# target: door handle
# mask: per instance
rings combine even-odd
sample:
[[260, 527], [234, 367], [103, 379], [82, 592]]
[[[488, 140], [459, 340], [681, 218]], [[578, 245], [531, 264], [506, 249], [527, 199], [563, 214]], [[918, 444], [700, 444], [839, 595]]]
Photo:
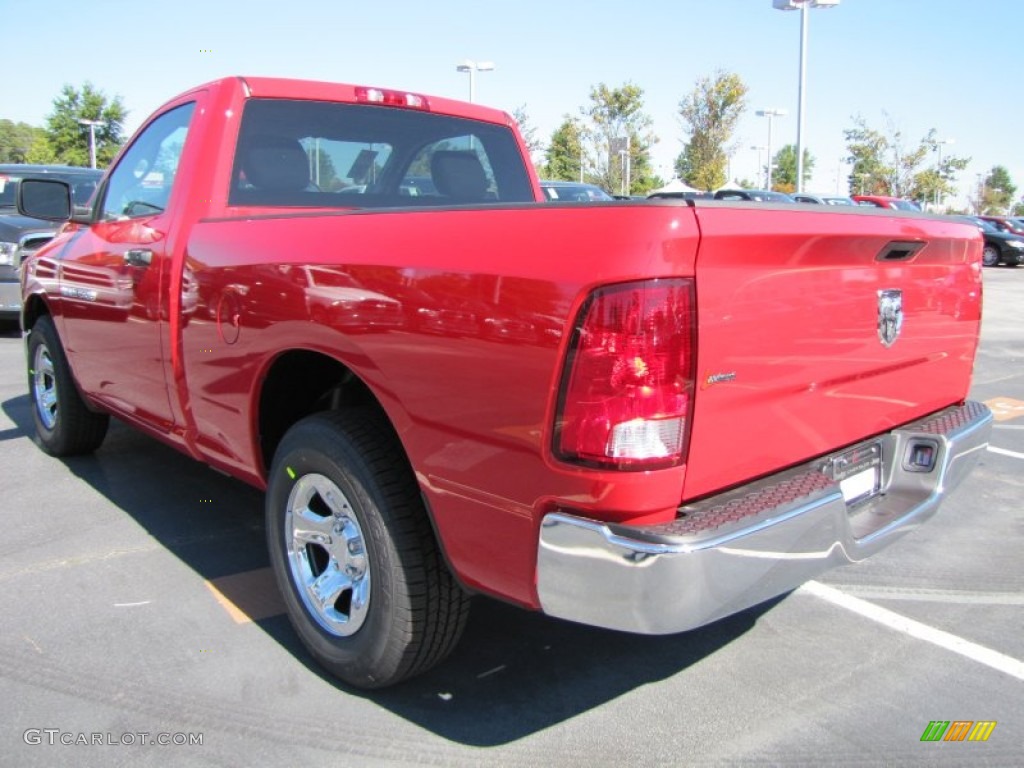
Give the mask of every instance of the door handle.
[[152, 260], [152, 251], [148, 249], [132, 249], [125, 252], [124, 257], [124, 264], [137, 267], [146, 267], [150, 265]]

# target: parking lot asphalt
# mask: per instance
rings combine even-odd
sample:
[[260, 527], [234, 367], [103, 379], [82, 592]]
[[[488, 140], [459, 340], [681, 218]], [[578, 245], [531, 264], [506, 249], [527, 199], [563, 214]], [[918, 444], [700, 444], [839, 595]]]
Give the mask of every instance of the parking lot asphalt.
[[[1015, 765], [1024, 739], [1024, 571], [1020, 554], [1024, 522], [1024, 269], [985, 270], [985, 317], [972, 397], [990, 403], [997, 415], [992, 443], [977, 469], [931, 521], [865, 563], [843, 568], [784, 597], [702, 629], [670, 637], [641, 637], [573, 625], [479, 598], [460, 647], [444, 665], [397, 688], [369, 694], [346, 689], [325, 676], [297, 642], [269, 580], [259, 492], [228, 479], [119, 424], [94, 456], [60, 461], [44, 455], [32, 442], [22, 343], [17, 333], [0, 334], [0, 448], [3, 533], [0, 543], [0, 765], [508, 765]], [[994, 722], [987, 741], [921, 741], [931, 721]]]

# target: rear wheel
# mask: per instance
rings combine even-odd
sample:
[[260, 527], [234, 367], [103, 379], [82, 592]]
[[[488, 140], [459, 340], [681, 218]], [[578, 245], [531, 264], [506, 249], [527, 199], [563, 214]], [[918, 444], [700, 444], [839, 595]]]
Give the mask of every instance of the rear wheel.
[[267, 534], [272, 564], [294, 628], [313, 656], [339, 679], [361, 688], [380, 688], [425, 671], [447, 657], [461, 635], [468, 615], [469, 597], [458, 585], [440, 555], [414, 476], [387, 424], [357, 411], [339, 411], [308, 416], [290, 429], [281, 442], [272, 465], [267, 494]]
[[109, 425], [109, 416], [90, 410], [78, 392], [52, 319], [45, 315], [37, 319], [29, 333], [27, 345], [29, 366], [28, 379], [34, 421], [39, 444], [48, 453], [55, 456], [67, 456], [93, 452], [103, 442]]
[[988, 267], [995, 266], [999, 263], [1000, 259], [999, 251], [997, 247], [992, 245], [985, 245], [983, 251], [983, 265]]

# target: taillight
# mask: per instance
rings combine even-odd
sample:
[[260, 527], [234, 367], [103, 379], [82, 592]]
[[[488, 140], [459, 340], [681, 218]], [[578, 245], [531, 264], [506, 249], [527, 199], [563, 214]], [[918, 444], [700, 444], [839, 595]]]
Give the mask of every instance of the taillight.
[[356, 87], [355, 92], [357, 101], [364, 103], [429, 110], [429, 103], [426, 97], [416, 94], [392, 90], [369, 87]]
[[621, 284], [598, 289], [587, 299], [577, 319], [560, 388], [554, 435], [554, 452], [559, 458], [592, 466], [619, 469], [644, 470], [678, 465], [685, 460], [691, 417], [695, 351], [695, 321], [693, 281], [687, 279], [671, 278]]

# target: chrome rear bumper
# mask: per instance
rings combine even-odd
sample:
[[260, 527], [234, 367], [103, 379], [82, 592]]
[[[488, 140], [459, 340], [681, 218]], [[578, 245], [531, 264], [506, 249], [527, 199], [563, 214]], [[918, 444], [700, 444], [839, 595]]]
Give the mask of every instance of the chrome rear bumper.
[[[880, 494], [849, 506], [829, 469], [841, 452], [684, 507], [674, 521], [653, 527], [607, 524], [560, 512], [548, 514], [541, 524], [536, 585], [543, 612], [550, 615], [597, 626], [648, 634], [666, 634], [696, 628], [786, 592], [834, 566], [862, 560], [932, 516], [943, 499], [965, 478], [988, 443], [993, 415], [984, 404], [968, 402], [903, 426], [864, 445], [877, 444], [881, 447]], [[935, 461], [928, 470], [915, 465], [911, 454], [922, 447]]]

